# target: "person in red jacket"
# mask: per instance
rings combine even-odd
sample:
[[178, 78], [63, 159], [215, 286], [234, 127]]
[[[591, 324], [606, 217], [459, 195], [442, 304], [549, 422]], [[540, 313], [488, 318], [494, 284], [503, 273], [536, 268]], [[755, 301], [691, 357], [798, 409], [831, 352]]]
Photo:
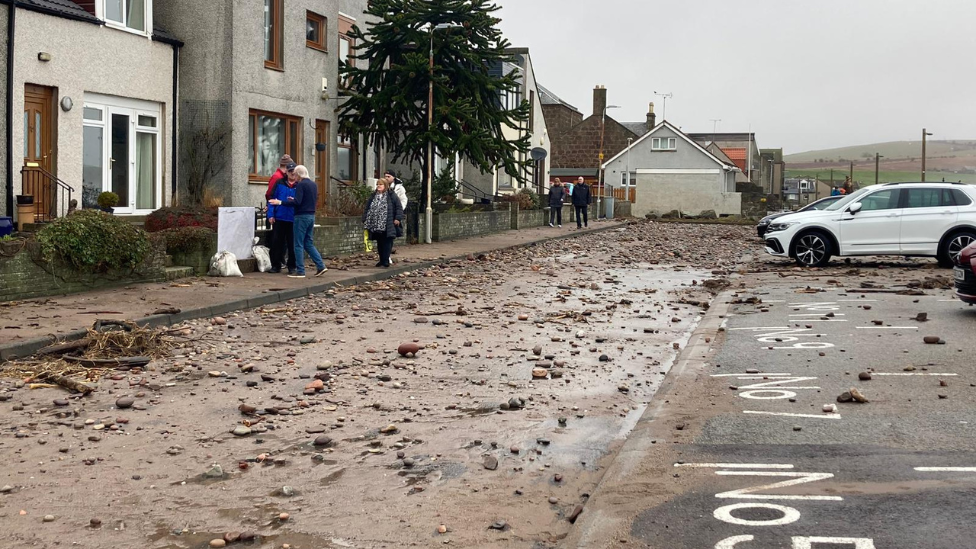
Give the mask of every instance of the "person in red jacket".
[[291, 156], [286, 154], [280, 159], [279, 167], [270, 178], [268, 187], [265, 194], [266, 200], [272, 199], [274, 195], [274, 190], [276, 185], [279, 181], [283, 181], [287, 183], [287, 172], [286, 168], [289, 164], [293, 164], [294, 162]]

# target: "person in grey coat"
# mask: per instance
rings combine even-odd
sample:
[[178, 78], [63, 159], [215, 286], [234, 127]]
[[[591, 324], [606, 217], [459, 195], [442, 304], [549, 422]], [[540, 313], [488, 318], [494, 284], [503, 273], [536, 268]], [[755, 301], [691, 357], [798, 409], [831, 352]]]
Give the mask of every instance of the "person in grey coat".
[[553, 227], [555, 222], [558, 227], [561, 227], [562, 208], [566, 195], [565, 189], [562, 185], [560, 180], [557, 178], [549, 189], [548, 200], [548, 204], [550, 208], [549, 226]]
[[400, 200], [393, 191], [388, 190], [386, 179], [379, 179], [376, 185], [376, 190], [367, 203], [363, 215], [364, 229], [369, 232], [369, 238], [376, 241], [379, 255], [379, 262], [375, 266], [387, 268], [391, 265], [390, 258], [395, 238], [402, 236], [404, 215], [403, 208]]
[[575, 211], [577, 230], [588, 226], [588, 207], [591, 202], [591, 196], [590, 187], [586, 184], [584, 179], [581, 176], [574, 188], [572, 196], [572, 201]]

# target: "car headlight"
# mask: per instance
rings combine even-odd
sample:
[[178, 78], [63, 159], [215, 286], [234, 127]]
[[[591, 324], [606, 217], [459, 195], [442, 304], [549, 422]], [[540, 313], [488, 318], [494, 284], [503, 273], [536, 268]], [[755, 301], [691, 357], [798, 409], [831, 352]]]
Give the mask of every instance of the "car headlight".
[[792, 226], [798, 225], [798, 222], [783, 222], [781, 223], [771, 223], [768, 228], [768, 232], [772, 233], [773, 232], [777, 232], [785, 230]]

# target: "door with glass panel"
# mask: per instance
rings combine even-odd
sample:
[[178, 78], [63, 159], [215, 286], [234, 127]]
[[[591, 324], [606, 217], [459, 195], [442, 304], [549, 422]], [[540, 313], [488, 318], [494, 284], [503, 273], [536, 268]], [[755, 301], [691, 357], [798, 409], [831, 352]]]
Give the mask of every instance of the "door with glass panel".
[[84, 111], [83, 174], [83, 208], [97, 208], [97, 196], [107, 190], [114, 193], [120, 197], [114, 213], [125, 214], [147, 214], [161, 206], [160, 119], [158, 111], [85, 102]]

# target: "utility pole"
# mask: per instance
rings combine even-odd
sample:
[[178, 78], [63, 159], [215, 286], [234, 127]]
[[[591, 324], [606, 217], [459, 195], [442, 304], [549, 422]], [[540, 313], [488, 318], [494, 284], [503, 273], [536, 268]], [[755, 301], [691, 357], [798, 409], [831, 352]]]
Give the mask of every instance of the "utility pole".
[[879, 159], [884, 157], [878, 153], [876, 153], [875, 164], [876, 164], [875, 169], [875, 185], [879, 184]]
[[921, 165], [921, 181], [924, 182], [926, 181], [926, 152], [927, 136], [930, 136], [934, 134], [928, 132], [924, 127], [922, 130], [922, 142]]
[[854, 178], [853, 180], [854, 163], [852, 160], [850, 163], [850, 168], [849, 175], [852, 187], [853, 190], [853, 188]]

